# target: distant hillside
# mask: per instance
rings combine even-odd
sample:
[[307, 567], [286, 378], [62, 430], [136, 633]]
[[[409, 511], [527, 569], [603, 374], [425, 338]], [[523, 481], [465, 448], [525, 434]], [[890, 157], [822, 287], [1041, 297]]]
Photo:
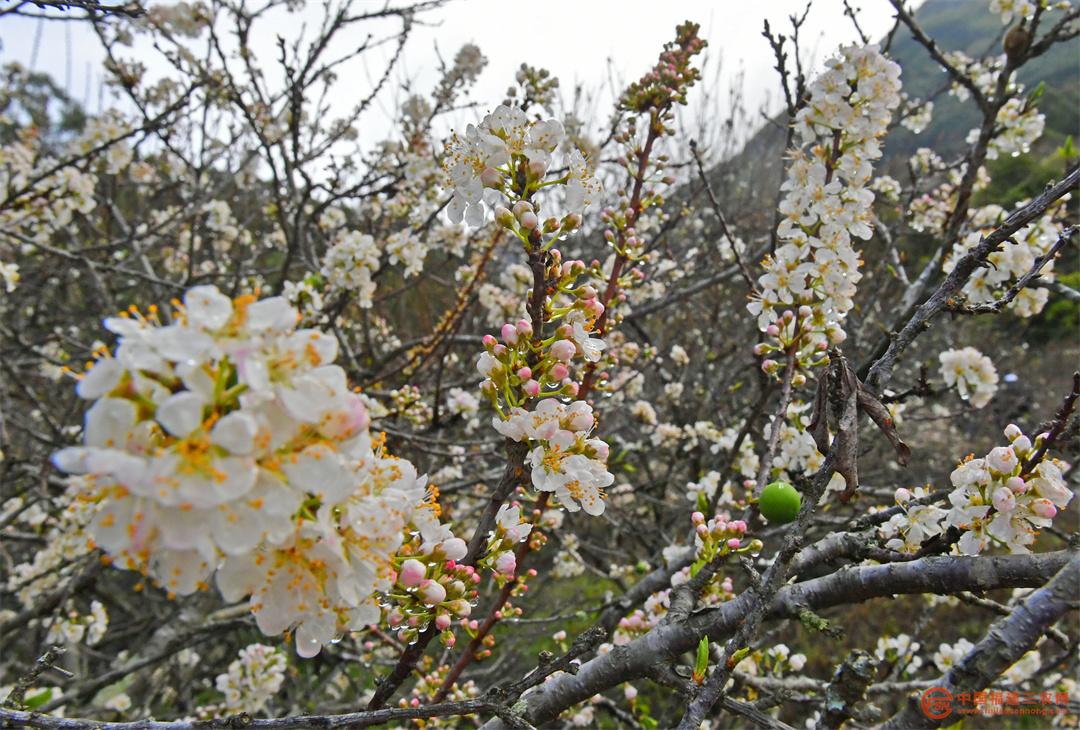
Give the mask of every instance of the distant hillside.
[[[771, 211], [760, 203], [773, 200], [782, 174], [781, 159], [784, 131], [775, 121], [762, 128], [733, 159], [720, 164], [709, 174], [726, 207], [756, 229], [760, 223], [765, 230], [771, 227]], [[1046, 117], [1046, 130], [1031, 156], [1043, 159], [1071, 135], [1080, 142], [1080, 39], [1075, 39], [1026, 64], [1019, 76], [1030, 92], [1042, 80], [1047, 86], [1038, 106]], [[1007, 28], [988, 8], [986, 0], [927, 0], [915, 14], [921, 26], [945, 49], [962, 51], [973, 57], [1000, 53], [1001, 40]], [[932, 123], [918, 136], [901, 127], [891, 132], [879, 170], [900, 174], [903, 162], [917, 147], [931, 147], [947, 158], [964, 152], [966, 133], [977, 123], [977, 112], [972, 101], [962, 103], [945, 93], [936, 97]], [[889, 53], [901, 65], [903, 88], [911, 97], [925, 98], [946, 84], [945, 74], [904, 28], [899, 29]], [[1010, 175], [1009, 185], [1040, 186], [1046, 178], [1027, 180], [1028, 175], [1022, 171]], [[1031, 163], [1023, 157], [1019, 161], [1001, 160], [991, 166], [995, 175], [1014, 165]]]
[[[1046, 117], [1046, 128], [1041, 148], [1058, 147], [1068, 135], [1077, 136], [1080, 131], [1080, 38], [1054, 47], [1051, 52], [1029, 62], [1020, 70], [1019, 79], [1030, 92], [1041, 81], [1045, 81], [1045, 92], [1039, 102], [1039, 108]], [[962, 51], [975, 58], [991, 53], [1000, 55], [1002, 38], [1008, 27], [1001, 24], [998, 15], [988, 12], [986, 0], [929, 0], [916, 12], [916, 18], [925, 30], [945, 49]], [[919, 147], [928, 146], [947, 156], [963, 152], [963, 136], [956, 131], [971, 129], [977, 122], [977, 113], [972, 103], [963, 103], [943, 93], [936, 98], [932, 125], [917, 136], [902, 128], [890, 136], [885, 154], [908, 156]], [[901, 65], [903, 86], [909, 96], [924, 98], [941, 88], [947, 81], [945, 74], [932, 60], [926, 50], [902, 29], [894, 40], [890, 55]]]

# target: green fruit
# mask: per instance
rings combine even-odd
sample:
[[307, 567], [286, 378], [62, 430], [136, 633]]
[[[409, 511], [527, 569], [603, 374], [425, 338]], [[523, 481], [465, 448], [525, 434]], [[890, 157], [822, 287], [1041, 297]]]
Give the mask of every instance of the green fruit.
[[777, 481], [767, 485], [760, 495], [758, 504], [760, 512], [768, 521], [782, 524], [792, 522], [797, 518], [801, 505], [801, 495], [793, 486], [785, 482]]

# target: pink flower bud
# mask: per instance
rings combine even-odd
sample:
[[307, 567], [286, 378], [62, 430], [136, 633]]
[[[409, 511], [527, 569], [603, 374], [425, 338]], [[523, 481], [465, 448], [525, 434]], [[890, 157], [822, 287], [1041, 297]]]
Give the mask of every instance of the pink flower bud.
[[495, 220], [498, 225], [505, 228], [512, 228], [515, 222], [515, 218], [512, 212], [508, 209], [502, 206], [497, 206], [495, 209]]
[[809, 319], [812, 315], [812, 310], [808, 305], [803, 305], [799, 307], [798, 312], [800, 319]]
[[531, 397], [537, 397], [540, 393], [540, 382], [529, 378], [522, 386], [525, 393]]
[[1004, 434], [1011, 442], [1023, 435], [1021, 429], [1015, 424], [1010, 424], [1004, 429]]
[[501, 344], [497, 344], [492, 347], [492, 354], [496, 356], [501, 358], [507, 354], [508, 350], [505, 345]]
[[480, 175], [480, 179], [483, 186], [489, 188], [497, 188], [501, 186], [502, 182], [502, 174], [494, 168], [486, 167]]
[[696, 525], [704, 523], [705, 519], [704, 515], [700, 511], [696, 511], [692, 513], [691, 518], [692, 524]]
[[519, 219], [522, 227], [527, 230], [531, 230], [535, 229], [539, 222], [537, 216], [531, 212], [525, 212]]
[[491, 348], [495, 346], [497, 342], [493, 336], [489, 334], [485, 334], [482, 339], [482, 342], [486, 348]]
[[388, 614], [387, 621], [391, 627], [395, 627], [399, 625], [403, 620], [403, 616], [399, 609], [395, 608]]
[[776, 361], [771, 359], [767, 359], [762, 361], [761, 368], [764, 372], [771, 374], [775, 369], [779, 367], [779, 363]]
[[440, 614], [436, 617], [435, 622], [437, 629], [441, 631], [446, 630], [450, 626], [451, 622], [450, 616], [447, 614]]
[[1011, 473], [1019, 463], [1015, 451], [1010, 447], [994, 447], [986, 457], [986, 464], [993, 470], [1003, 474]]
[[739, 548], [741, 543], [739, 538], [732, 538], [727, 541], [727, 545], [730, 549], [735, 550]]
[[513, 345], [517, 343], [518, 339], [518, 333], [514, 326], [508, 323], [502, 325], [501, 332], [502, 339], [509, 345]]
[[553, 343], [550, 350], [553, 357], [562, 362], [569, 363], [576, 353], [576, 347], [574, 343], [568, 340], [563, 339]]
[[695, 532], [700, 536], [704, 538], [709, 532], [708, 527], [704, 524], [698, 524], [695, 529]]
[[577, 397], [580, 389], [578, 383], [574, 382], [564, 383], [563, 389], [569, 397]]
[[636, 698], [638, 694], [638, 690], [634, 686], [627, 684], [624, 689], [624, 694], [627, 701], [632, 701]]
[[785, 322], [790, 322], [794, 319], [795, 315], [792, 310], [784, 310], [782, 317]]
[[528, 201], [521, 200], [514, 204], [512, 209], [513, 213], [518, 219], [527, 212], [532, 212], [533, 210], [532, 206]]
[[586, 285], [582, 287], [580, 294], [581, 298], [586, 300], [589, 299], [597, 297], [597, 291], [592, 285]]
[[517, 371], [517, 375], [522, 381], [529, 380], [532, 376], [532, 372], [530, 368], [526, 366], [524, 366]]
[[516, 327], [520, 333], [527, 336], [531, 336], [533, 332], [533, 328], [531, 323], [527, 320], [521, 319], [516, 323]]
[[602, 441], [594, 447], [595, 456], [599, 461], [606, 462], [609, 455], [609, 447], [607, 443]]
[[1009, 478], [1006, 482], [1006, 486], [1015, 494], [1019, 495], [1027, 492], [1028, 486], [1024, 480], [1017, 476]]
[[993, 493], [992, 498], [992, 502], [995, 508], [999, 512], [1010, 512], [1016, 507], [1016, 503], [1014, 493], [1007, 487], [1003, 486], [996, 489]]
[[1037, 516], [1046, 519], [1053, 519], [1057, 513], [1057, 509], [1053, 503], [1048, 499], [1042, 498], [1033, 500], [1030, 504], [1030, 510]]
[[420, 591], [420, 595], [426, 604], [433, 605], [440, 603], [446, 598], [446, 590], [441, 584], [433, 580], [426, 580], [421, 584]]
[[753, 348], [753, 354], [758, 357], [759, 357], [769, 352], [769, 346], [764, 343], [757, 343]]
[[894, 494], [894, 499], [898, 504], [902, 504], [906, 503], [912, 499], [912, 492], [906, 488], [901, 487], [896, 490]]
[[516, 558], [513, 551], [506, 551], [497, 558], [495, 564], [495, 568], [497, 572], [508, 577], [513, 577], [516, 570]]
[[766, 329], [766, 334], [771, 337], [777, 337], [780, 333], [779, 327], [775, 324], [769, 324]]
[[426, 566], [420, 561], [413, 559], [408, 559], [402, 564], [399, 579], [402, 585], [408, 587], [413, 587], [419, 585], [424, 579], [426, 572]]
[[569, 369], [563, 363], [556, 363], [549, 371], [549, 376], [552, 381], [561, 381], [569, 376]]

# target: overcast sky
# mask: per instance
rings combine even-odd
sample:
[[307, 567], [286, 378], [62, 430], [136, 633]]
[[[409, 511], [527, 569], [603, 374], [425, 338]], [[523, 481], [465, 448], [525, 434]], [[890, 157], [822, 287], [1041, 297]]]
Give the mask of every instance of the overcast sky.
[[[551, 69], [567, 92], [578, 82], [594, 87], [604, 85], [610, 68], [627, 81], [649, 69], [663, 43], [673, 38], [675, 25], [689, 18], [702, 24], [702, 35], [709, 41], [712, 63], [722, 61], [722, 88], [715, 93], [726, 100], [727, 88], [740, 67], [745, 70], [747, 106], [753, 109], [766, 102], [777, 104], [777, 85], [770, 48], [761, 34], [763, 20], [768, 19], [776, 30], [787, 31], [789, 15], [804, 9], [806, 0], [551, 0], [529, 4], [499, 0], [458, 0], [424, 17], [437, 25], [416, 29], [408, 45], [398, 82], [407, 76], [421, 89], [430, 88], [436, 78], [434, 44], [448, 60], [464, 42], [477, 43], [489, 61], [472, 97], [486, 108], [501, 101], [517, 67], [523, 62]], [[85, 100], [92, 111], [98, 109], [102, 54], [92, 31], [82, 23], [40, 21], [9, 16], [0, 21], [0, 60], [30, 64], [37, 34], [41, 34], [34, 68], [51, 73], [76, 99]], [[834, 48], [857, 39], [851, 22], [843, 16], [843, 0], [816, 0], [803, 30], [803, 48], [815, 58], [817, 67]], [[880, 38], [891, 25], [892, 15], [887, 0], [856, 0], [861, 27], [873, 38]], [[280, 18], [258, 39], [272, 52], [274, 35], [296, 29], [296, 18]], [[382, 1], [357, 0], [357, 6], [382, 7]], [[353, 69], [361, 86], [370, 69]], [[311, 2], [304, 14], [314, 17], [321, 3]], [[151, 51], [143, 60], [154, 69]]]

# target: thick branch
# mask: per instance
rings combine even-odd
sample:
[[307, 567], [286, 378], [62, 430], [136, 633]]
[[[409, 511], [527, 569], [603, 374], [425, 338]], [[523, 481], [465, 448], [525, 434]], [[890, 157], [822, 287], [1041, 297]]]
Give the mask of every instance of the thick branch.
[[[1023, 656], [1049, 627], [1063, 616], [1080, 592], [1080, 555], [1074, 552], [1067, 563], [1045, 587], [1033, 593], [1008, 616], [995, 623], [986, 635], [963, 660], [958, 663], [934, 685], [945, 689], [954, 694], [984, 690], [997, 677]], [[943, 721], [929, 718], [921, 709], [918, 694], [909, 698], [907, 706], [882, 727], [886, 730], [892, 730], [939, 727]], [[955, 717], [950, 716], [950, 722], [955, 722]]]
[[[768, 618], [788, 617], [799, 607], [815, 610], [899, 594], [928, 593], [952, 594], [968, 590], [988, 590], [1007, 587], [1035, 587], [1077, 555], [1074, 551], [1059, 551], [1045, 554], [968, 557], [937, 556], [904, 563], [846, 568], [828, 576], [783, 588], [770, 607]], [[751, 596], [745, 593], [722, 605], [697, 613], [686, 622], [659, 626], [640, 638], [583, 664], [577, 674], [556, 677], [523, 698], [527, 705], [525, 718], [534, 725], [550, 721], [571, 706], [620, 683], [648, 675], [652, 666], [658, 663], [675, 661], [681, 654], [692, 649], [704, 634], [719, 640], [742, 622], [751, 604]], [[484, 726], [488, 730], [503, 727], [497, 719]]]
[[977, 267], [983, 264], [989, 255], [1021, 228], [1044, 213], [1056, 201], [1077, 186], [1080, 181], [1080, 167], [1074, 167], [1062, 181], [1052, 186], [1025, 206], [1015, 211], [994, 231], [982, 239], [980, 243], [957, 260], [954, 268], [933, 294], [917, 309], [898, 334], [893, 338], [884, 354], [870, 368], [864, 383], [874, 392], [878, 392], [891, 376], [897, 360], [918, 335], [928, 327], [931, 320], [946, 307], [950, 299], [958, 294]]

